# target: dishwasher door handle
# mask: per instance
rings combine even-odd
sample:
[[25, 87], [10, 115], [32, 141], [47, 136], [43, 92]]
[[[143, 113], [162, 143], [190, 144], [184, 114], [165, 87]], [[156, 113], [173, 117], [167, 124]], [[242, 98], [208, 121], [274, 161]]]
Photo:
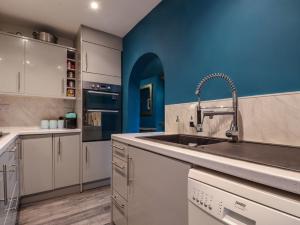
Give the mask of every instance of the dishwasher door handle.
[[239, 213], [233, 211], [227, 208], [224, 208], [224, 217], [223, 215], [222, 221], [229, 225], [256, 225], [256, 222], [253, 220], [246, 217]]

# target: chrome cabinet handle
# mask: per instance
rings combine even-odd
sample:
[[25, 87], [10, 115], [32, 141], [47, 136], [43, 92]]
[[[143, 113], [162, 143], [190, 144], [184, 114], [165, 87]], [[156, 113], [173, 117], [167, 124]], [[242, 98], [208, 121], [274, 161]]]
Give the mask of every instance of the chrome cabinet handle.
[[114, 148], [124, 151], [126, 149], [115, 145], [113, 145]]
[[127, 164], [127, 186], [129, 186], [131, 181], [130, 176], [130, 166], [132, 159], [133, 158], [128, 157]]
[[118, 168], [122, 170], [126, 169], [125, 168], [125, 166], [121, 166], [115, 162], [113, 161], [112, 160], [112, 164]]
[[21, 74], [22, 73], [18, 72], [18, 92], [20, 92], [21, 86]]
[[23, 157], [22, 154], [23, 150], [22, 152], [22, 143], [20, 140], [19, 145], [19, 158], [21, 161]]
[[17, 148], [17, 146], [14, 147], [14, 148], [8, 151], [9, 152], [16, 152]]
[[115, 150], [114, 153], [115, 154], [123, 158], [125, 158], [125, 152], [122, 152], [118, 150]]
[[15, 207], [14, 205], [13, 210], [17, 210], [18, 209], [19, 201], [19, 197], [17, 197]]
[[113, 196], [112, 199], [116, 206], [122, 209], [122, 211], [125, 207], [125, 205], [124, 204], [120, 204], [117, 200], [117, 197], [115, 196]]
[[85, 147], [86, 151], [85, 157], [86, 161], [86, 164], [88, 164], [88, 147], [86, 145], [86, 149]]
[[85, 57], [86, 55], [86, 73], [88, 70], [88, 56], [87, 51]]
[[7, 205], [8, 203], [8, 199], [7, 194], [8, 196], [7, 189], [7, 169], [6, 165], [3, 165], [3, 188], [4, 192], [3, 190], [4, 194], [4, 205]]
[[58, 145], [58, 157], [61, 158], [61, 140], [59, 136]]

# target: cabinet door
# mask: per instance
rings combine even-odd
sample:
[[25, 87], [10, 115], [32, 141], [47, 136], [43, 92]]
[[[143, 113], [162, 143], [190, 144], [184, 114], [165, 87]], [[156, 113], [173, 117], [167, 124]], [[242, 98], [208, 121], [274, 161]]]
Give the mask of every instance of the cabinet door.
[[143, 150], [132, 147], [129, 147], [129, 181], [130, 179], [128, 198], [128, 224], [133, 225], [188, 225], [188, 215], [187, 211], [188, 207], [187, 202], [187, 188], [188, 172], [190, 168], [190, 165], [185, 163]]
[[78, 134], [74, 135], [56, 135], [54, 138], [54, 166], [55, 170], [54, 179], [54, 183], [55, 188], [67, 187], [72, 185], [79, 184], [79, 172], [80, 174], [79, 166], [80, 142], [79, 135]]
[[86, 42], [83, 42], [83, 47], [84, 51], [83, 58], [84, 63], [83, 64], [83, 71], [86, 72], [97, 74], [108, 75], [117, 76], [121, 76], [121, 52], [118, 50]]
[[90, 182], [112, 177], [111, 176], [111, 160], [112, 156], [111, 143], [110, 141], [102, 141], [100, 142], [89, 142], [83, 143], [83, 150], [82, 148], [83, 157], [82, 155], [83, 161], [83, 183]]
[[22, 139], [22, 145], [22, 179], [22, 191], [23, 195], [27, 195], [41, 192], [51, 190], [53, 189], [53, 181], [52, 150], [52, 135], [39, 135], [37, 136], [30, 136]]
[[23, 65], [24, 57], [24, 43], [25, 43], [24, 39], [6, 35], [1, 34], [0, 37], [0, 93], [19, 93], [23, 92], [24, 87], [23, 83], [24, 71], [24, 63]]
[[34, 95], [38, 96], [55, 97], [65, 97], [65, 90], [66, 66], [67, 50], [61, 47], [51, 45], [34, 41], [26, 41], [25, 59], [25, 90], [26, 94]]

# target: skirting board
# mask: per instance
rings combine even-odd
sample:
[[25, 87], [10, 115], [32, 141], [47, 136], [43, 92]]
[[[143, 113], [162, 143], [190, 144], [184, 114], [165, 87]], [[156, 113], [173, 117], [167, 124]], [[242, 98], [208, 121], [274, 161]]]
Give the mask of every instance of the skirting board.
[[[81, 191], [81, 187], [78, 183], [78, 185], [71, 186], [59, 189], [54, 190], [26, 196], [22, 196], [20, 201], [21, 205], [21, 207], [25, 205], [29, 205], [36, 202], [53, 198], [59, 197], [70, 194], [80, 193]], [[82, 189], [84, 191], [96, 188], [110, 185], [110, 178], [102, 180], [87, 183], [83, 184]]]
[[83, 184], [82, 190], [84, 191], [96, 188], [105, 186], [109, 186], [111, 183], [111, 182], [110, 178], [108, 178], [106, 179], [100, 180], [92, 182], [86, 183]]

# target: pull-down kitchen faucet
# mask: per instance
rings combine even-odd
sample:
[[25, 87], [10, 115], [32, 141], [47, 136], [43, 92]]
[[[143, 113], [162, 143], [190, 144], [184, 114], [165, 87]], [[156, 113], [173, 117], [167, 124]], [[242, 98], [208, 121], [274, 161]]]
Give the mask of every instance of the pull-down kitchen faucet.
[[[233, 117], [230, 128], [226, 133], [226, 137], [231, 137], [234, 142], [238, 142], [239, 135], [238, 126], [238, 100], [236, 88], [233, 82], [226, 74], [220, 73], [216, 73], [205, 76], [202, 80], [201, 80], [196, 89], [195, 93], [198, 97], [197, 114], [197, 123], [195, 129], [196, 127], [197, 132], [203, 132], [203, 124], [205, 117], [209, 117], [211, 120], [214, 116], [219, 115], [232, 115]], [[201, 102], [200, 95], [203, 87], [208, 81], [214, 79], [222, 79], [226, 81], [230, 88], [232, 93], [232, 111], [219, 111], [205, 110], [201, 108]], [[190, 126], [194, 126], [193, 122]]]

